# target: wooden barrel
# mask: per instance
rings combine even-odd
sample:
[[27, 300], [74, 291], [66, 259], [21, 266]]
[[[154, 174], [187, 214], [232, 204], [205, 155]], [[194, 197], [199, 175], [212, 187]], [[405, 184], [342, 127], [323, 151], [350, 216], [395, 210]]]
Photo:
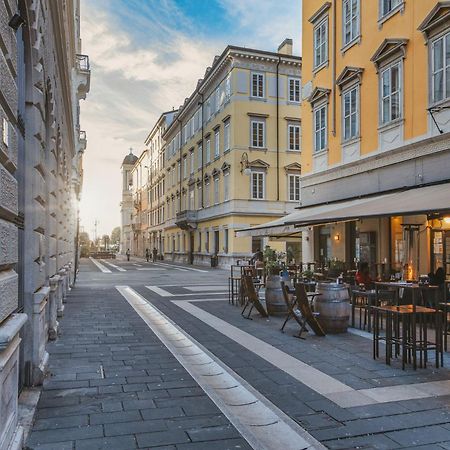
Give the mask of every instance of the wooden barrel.
[[283, 293], [281, 287], [281, 281], [284, 281], [290, 287], [290, 282], [289, 277], [276, 275], [269, 275], [266, 280], [265, 294], [265, 298], [267, 311], [269, 315], [283, 315], [287, 314], [287, 308], [286, 304], [284, 300]]
[[343, 333], [347, 331], [351, 309], [348, 288], [342, 285], [334, 283], [318, 283], [317, 287], [317, 291], [323, 295], [316, 296], [314, 303], [314, 311], [319, 313], [318, 320], [326, 333], [332, 334]]

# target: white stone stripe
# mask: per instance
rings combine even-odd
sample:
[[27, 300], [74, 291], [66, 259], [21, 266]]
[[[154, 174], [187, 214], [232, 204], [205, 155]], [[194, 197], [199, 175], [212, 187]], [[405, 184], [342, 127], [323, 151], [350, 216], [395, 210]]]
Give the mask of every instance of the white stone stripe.
[[187, 297], [191, 296], [212, 295], [227, 295], [228, 293], [223, 291], [219, 292], [199, 292], [195, 293], [177, 294], [173, 294], [166, 290], [161, 288], [160, 286], [146, 286], [146, 288], [162, 297]]
[[102, 262], [103, 263], [121, 272], [126, 272], [126, 269], [125, 269], [114, 264], [110, 262], [105, 260], [101, 260]]
[[113, 272], [98, 261], [91, 257], [89, 257], [89, 258], [94, 265], [96, 265], [99, 270], [104, 273], [111, 273]]
[[254, 449], [269, 450], [276, 450], [325, 449], [325, 447], [279, 409], [236, 374], [163, 314], [135, 291], [127, 286], [115, 286], [119, 291], [174, 356], [185, 368], [199, 385]]
[[169, 266], [167, 267], [178, 268], [179, 270], [188, 271], [193, 271], [203, 273], [208, 273], [208, 271], [206, 270], [199, 269], [190, 267], [180, 266], [172, 264], [164, 263], [154, 263], [154, 264], [158, 265]]
[[312, 367], [296, 359], [265, 342], [231, 325], [219, 318], [190, 303], [198, 300], [180, 301], [175, 300], [173, 303], [236, 342], [292, 376], [296, 379], [343, 408], [368, 405], [378, 403], [384, 403], [447, 395], [450, 391], [450, 380], [445, 380], [412, 384], [373, 388], [356, 390]]

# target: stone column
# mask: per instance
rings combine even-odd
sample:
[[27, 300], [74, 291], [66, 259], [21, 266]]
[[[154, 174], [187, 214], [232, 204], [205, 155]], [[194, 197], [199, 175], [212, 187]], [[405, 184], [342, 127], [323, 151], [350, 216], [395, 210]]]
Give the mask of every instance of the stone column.
[[0, 424], [0, 449], [15, 448], [22, 448], [23, 430], [21, 427], [17, 427], [18, 419], [18, 387], [19, 345], [21, 341], [19, 334], [21, 329], [27, 320], [27, 314], [13, 314], [4, 322], [0, 328], [0, 410], [2, 414]]
[[302, 231], [302, 254], [303, 270], [307, 269], [307, 263], [314, 262], [314, 233], [312, 229], [311, 230]]
[[70, 266], [71, 268], [71, 264], [69, 261], [69, 263], [64, 266], [64, 267], [66, 271], [65, 290], [66, 296], [70, 292], [71, 288], [70, 286], [71, 284], [71, 271]]
[[33, 295], [33, 314], [31, 319], [32, 323], [32, 330], [33, 334], [32, 339], [32, 364], [33, 368], [32, 381], [33, 385], [39, 385], [43, 382], [48, 364], [49, 355], [45, 349], [48, 336], [48, 324], [46, 320], [46, 309], [48, 306], [50, 287], [44, 286], [35, 293]]
[[58, 282], [57, 309], [57, 317], [63, 317], [64, 307], [63, 301], [65, 296], [64, 291], [64, 287], [65, 269], [61, 269], [58, 273], [59, 277]]
[[49, 327], [48, 331], [49, 335], [49, 340], [57, 340], [58, 324], [57, 318], [58, 300], [58, 284], [60, 279], [59, 275], [55, 275], [49, 279], [50, 284], [49, 303], [48, 310], [49, 308]]

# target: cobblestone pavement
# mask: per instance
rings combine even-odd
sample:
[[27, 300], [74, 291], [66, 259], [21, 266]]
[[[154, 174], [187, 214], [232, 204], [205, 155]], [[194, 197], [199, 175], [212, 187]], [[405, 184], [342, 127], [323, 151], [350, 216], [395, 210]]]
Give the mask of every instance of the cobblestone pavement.
[[228, 368], [273, 405], [292, 419], [326, 447], [336, 449], [392, 449], [397, 448], [450, 449], [450, 360], [446, 357], [446, 367], [437, 370], [432, 368], [402, 371], [398, 365], [386, 366], [382, 360], [373, 361], [370, 336], [350, 334], [317, 338], [308, 334], [305, 340], [294, 339], [295, 322], [289, 324], [285, 334], [279, 332], [281, 318], [245, 320], [241, 317], [239, 308], [229, 305], [226, 291], [228, 272], [161, 263], [153, 264], [134, 259], [130, 261], [99, 262], [111, 271], [104, 273], [90, 261], [83, 261], [78, 284], [68, 297], [59, 340], [49, 345], [50, 373], [44, 384], [33, 429], [27, 443], [29, 449], [132, 449], [137, 448], [166, 449], [245, 449], [251, 447], [238, 431], [220, 408], [211, 399], [130, 305], [115, 286], [127, 286], [164, 314]]

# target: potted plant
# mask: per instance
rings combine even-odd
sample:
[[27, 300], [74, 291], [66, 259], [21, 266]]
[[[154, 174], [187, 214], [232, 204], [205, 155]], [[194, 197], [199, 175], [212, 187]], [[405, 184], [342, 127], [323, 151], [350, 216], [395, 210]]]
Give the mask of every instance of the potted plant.
[[285, 264], [286, 254], [283, 252], [278, 252], [266, 245], [264, 252], [263, 251], [265, 270], [267, 275], [266, 280], [265, 298], [267, 310], [269, 315], [280, 314], [285, 314], [287, 310], [280, 284], [282, 280], [289, 284], [290, 281], [287, 273]]

